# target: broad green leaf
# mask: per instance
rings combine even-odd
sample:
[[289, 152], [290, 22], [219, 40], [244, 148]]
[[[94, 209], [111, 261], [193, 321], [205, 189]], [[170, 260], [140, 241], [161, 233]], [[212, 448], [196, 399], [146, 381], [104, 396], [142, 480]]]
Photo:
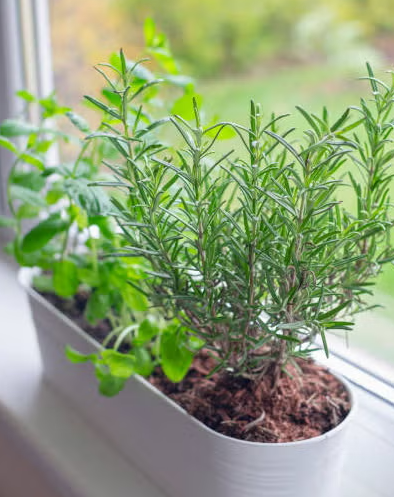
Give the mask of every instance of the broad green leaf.
[[[24, 252], [21, 248], [21, 240], [19, 235], [12, 241], [12, 254], [13, 256], [20, 266], [32, 267], [36, 266], [40, 266], [41, 260], [41, 256], [40, 252], [28, 253]], [[11, 250], [11, 244], [10, 247]]]
[[55, 261], [53, 265], [53, 280], [54, 288], [56, 292], [59, 296], [67, 298], [73, 296], [77, 293], [79, 282], [78, 278], [77, 265], [73, 261], [65, 259], [66, 260]]
[[76, 364], [81, 363], [91, 362], [94, 363], [98, 360], [96, 354], [83, 354], [77, 351], [70, 346], [66, 344], [65, 350], [65, 354], [68, 360], [71, 362]]
[[187, 93], [176, 100], [171, 110], [172, 114], [178, 115], [187, 121], [193, 120], [195, 116], [193, 106], [193, 97], [196, 98], [197, 103], [200, 108], [203, 101], [201, 95], [196, 94], [192, 93]]
[[42, 171], [45, 169], [45, 165], [41, 158], [34, 154], [25, 152], [19, 155], [19, 159], [24, 162], [28, 164], [32, 165], [38, 169], [38, 170]]
[[88, 216], [105, 215], [112, 210], [107, 194], [100, 188], [96, 186], [89, 186], [89, 181], [84, 178], [79, 178], [77, 181], [69, 179], [64, 182], [64, 189], [76, 204], [84, 210]]
[[41, 210], [41, 208], [40, 207], [27, 204], [21, 204], [18, 209], [17, 212], [16, 217], [19, 219], [30, 218], [28, 219], [34, 218], [38, 216]]
[[199, 351], [205, 344], [205, 342], [201, 339], [196, 336], [190, 336], [188, 341], [188, 345], [191, 350], [195, 352]]
[[101, 92], [103, 96], [107, 99], [109, 103], [116, 107], [121, 105], [122, 100], [119, 94], [114, 92], [113, 90], [107, 88], [103, 88]]
[[155, 78], [154, 74], [145, 66], [142, 64], [136, 64], [135, 61], [129, 60], [127, 61], [127, 65], [129, 72], [133, 67], [133, 75], [136, 80], [137, 81], [141, 83], [144, 82], [149, 82], [154, 80]]
[[18, 153], [17, 147], [7, 138], [3, 136], [0, 136], [0, 147], [2, 147], [16, 154]]
[[101, 235], [110, 240], [114, 238], [115, 234], [112, 228], [111, 223], [111, 219], [108, 218], [103, 216], [89, 216], [88, 219], [88, 223], [91, 227], [91, 225], [97, 225], [100, 230]]
[[53, 205], [57, 203], [60, 199], [64, 197], [65, 193], [64, 190], [59, 189], [55, 187], [47, 191], [46, 197], [46, 201], [49, 205]]
[[55, 292], [55, 291], [53, 283], [53, 275], [49, 276], [45, 275], [38, 275], [33, 277], [33, 287], [40, 292], [56, 293]]
[[35, 102], [36, 100], [36, 98], [31, 93], [26, 90], [21, 90], [16, 92], [16, 95], [24, 100], [29, 103]]
[[234, 138], [236, 136], [236, 132], [235, 131], [232, 127], [227, 125], [222, 125], [224, 126], [216, 126], [215, 128], [211, 129], [204, 134], [214, 139], [217, 135], [217, 139], [221, 140], [225, 140]]
[[40, 140], [35, 146], [35, 150], [39, 153], [46, 153], [51, 147], [54, 143], [54, 141], [52, 140]]
[[128, 354], [124, 354], [110, 349], [102, 350], [101, 354], [105, 365], [108, 367], [110, 374], [119, 378], [127, 379], [136, 373], [135, 366], [135, 360], [132, 355]]
[[130, 353], [126, 354], [113, 350], [104, 350], [101, 354], [103, 359], [103, 363], [107, 366], [111, 375], [119, 378], [126, 379], [135, 374], [139, 374], [143, 376], [149, 376], [153, 370], [153, 363], [149, 353], [144, 347], [134, 347]]
[[153, 323], [148, 319], [144, 319], [140, 324], [133, 342], [137, 345], [143, 345], [150, 342], [154, 337], [158, 335], [159, 331], [158, 326]]
[[186, 348], [186, 341], [184, 332], [181, 330], [167, 332], [163, 333], [160, 340], [160, 349], [161, 365], [166, 376], [173, 382], [178, 382], [182, 380], [188, 371], [193, 359], [193, 353]]
[[68, 225], [67, 221], [61, 218], [59, 214], [54, 214], [49, 217], [38, 224], [27, 233], [22, 242], [22, 250], [25, 252], [33, 252], [39, 250], [45, 246], [53, 237], [67, 229]]
[[134, 347], [132, 350], [132, 354], [134, 358], [134, 362], [135, 372], [140, 375], [146, 377], [150, 376], [153, 372], [154, 366], [151, 356], [147, 349], [143, 347]]
[[177, 64], [172, 55], [167, 48], [161, 47], [150, 47], [148, 51], [150, 55], [152, 55], [167, 73], [172, 74], [178, 74], [179, 70]]
[[5, 228], [5, 227], [9, 228], [13, 228], [16, 227], [17, 224], [16, 219], [9, 217], [5, 217], [7, 216], [0, 215], [0, 228]]
[[104, 319], [111, 307], [111, 303], [110, 296], [106, 293], [101, 293], [100, 289], [96, 289], [92, 294], [89, 299], [85, 311], [85, 316], [88, 321], [93, 324], [100, 320]]
[[96, 172], [97, 168], [88, 157], [84, 157], [83, 159], [79, 159], [77, 164], [74, 162], [68, 162], [60, 164], [56, 167], [48, 168], [45, 169], [44, 174], [48, 176], [49, 175], [56, 174], [64, 176], [66, 178], [73, 177], [74, 180], [83, 177], [90, 179], [95, 171]]
[[0, 135], [8, 137], [13, 137], [29, 135], [33, 133], [37, 133], [40, 129], [36, 126], [21, 120], [11, 119], [5, 119], [0, 125]]
[[42, 174], [37, 171], [32, 171], [28, 172], [24, 172], [18, 171], [13, 173], [11, 177], [11, 182], [15, 185], [19, 185], [34, 191], [39, 192], [45, 185], [46, 181]]
[[68, 209], [69, 214], [72, 221], [76, 223], [78, 227], [79, 230], [81, 231], [86, 228], [87, 228], [88, 224], [88, 217], [86, 211], [82, 209], [78, 206], [74, 204], [71, 204]]
[[90, 267], [79, 267], [78, 270], [78, 279], [82, 282], [80, 283], [84, 283], [92, 288], [96, 287], [99, 285], [100, 281], [100, 277], [97, 271], [94, 269]]
[[126, 381], [125, 379], [113, 376], [109, 371], [107, 367], [101, 364], [96, 364], [95, 371], [96, 376], [99, 382], [99, 392], [103, 395], [108, 397], [112, 397], [116, 395], [124, 388]]
[[118, 259], [106, 258], [100, 262], [100, 278], [102, 282], [103, 290], [107, 291], [111, 290], [115, 290], [122, 291], [123, 287], [127, 286], [124, 278], [125, 274], [118, 262]]
[[143, 312], [148, 310], [148, 302], [145, 296], [136, 290], [131, 286], [127, 284], [127, 286], [124, 286], [121, 291], [122, 296], [129, 307], [134, 311], [139, 311]]
[[8, 243], [4, 246], [4, 252], [8, 255], [16, 258], [15, 255], [15, 242], [14, 240]]
[[148, 47], [152, 45], [156, 34], [156, 27], [155, 23], [152, 18], [146, 18], [144, 24], [144, 33], [145, 43]]
[[58, 104], [56, 96], [53, 92], [47, 97], [40, 99], [39, 102], [42, 108], [42, 117], [45, 119], [52, 117], [56, 115], [63, 115], [67, 113], [67, 112], [71, 110], [69, 107], [61, 106]]

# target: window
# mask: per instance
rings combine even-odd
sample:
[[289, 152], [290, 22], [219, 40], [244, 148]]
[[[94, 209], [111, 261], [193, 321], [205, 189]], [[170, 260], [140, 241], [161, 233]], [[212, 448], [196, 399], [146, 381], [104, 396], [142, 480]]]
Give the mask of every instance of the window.
[[[23, 447], [22, 457], [32, 455], [31, 460], [64, 495], [124, 495], [133, 491], [142, 496], [161, 495], [138, 471], [128, 463], [84, 420], [45, 384], [41, 382], [38, 356], [33, 336], [28, 331], [27, 309], [13, 271], [0, 255], [0, 290], [6, 288], [5, 299], [0, 299], [0, 313], [3, 328], [7, 328], [1, 363], [0, 400], [0, 434], [4, 432], [12, 441], [11, 449]], [[333, 71], [324, 64], [302, 65], [301, 73], [288, 61], [278, 59], [274, 65], [255, 63], [255, 68], [246, 79], [232, 78], [227, 73], [213, 78], [200, 78], [211, 108], [226, 117], [226, 113], [242, 112], [250, 94], [275, 106], [279, 105], [283, 111], [300, 102], [317, 109], [321, 97], [330, 102], [350, 102], [354, 75], [343, 69], [327, 82], [326, 76]], [[0, 0], [0, 67], [7, 70], [0, 70], [0, 120], [21, 111], [12, 97], [15, 90], [25, 87], [44, 95], [51, 90], [51, 71], [47, 40], [48, 16], [46, 0]], [[113, 14], [106, 10], [126, 2], [87, 0], [80, 2], [50, 1], [55, 75], [63, 102], [74, 105], [83, 93], [91, 92], [94, 72], [89, 84], [80, 70], [106, 58], [109, 52], [123, 44], [118, 26], [112, 18], [114, 38], [108, 41], [100, 53], [100, 39], [107, 35], [106, 22]], [[380, 401], [367, 394], [360, 394], [360, 418], [349, 442], [350, 456], [341, 497], [370, 496], [390, 497], [393, 454], [393, 445], [390, 437], [393, 427], [393, 389], [386, 380], [386, 388], [378, 391], [385, 401]], [[361, 317], [349, 339], [351, 348], [341, 350], [347, 360], [341, 361], [335, 357], [340, 370], [371, 392], [377, 392], [372, 376], [362, 371], [358, 364], [364, 364], [375, 373], [379, 371], [385, 380], [392, 378], [389, 364], [394, 362], [393, 342], [394, 320], [392, 300], [394, 292], [394, 278], [392, 270], [382, 276], [375, 301], [386, 304], [386, 308]], [[30, 478], [15, 478], [12, 471], [8, 472], [10, 455], [6, 442], [3, 448], [5, 462], [1, 487], [11, 481], [11, 488], [30, 485]], [[7, 166], [12, 158], [0, 150], [0, 211], [5, 208], [4, 195]], [[155, 4], [154, 0], [143, 2], [129, 0], [131, 4], [138, 5], [141, 11], [138, 15], [152, 14], [147, 6]], [[65, 38], [70, 47], [64, 56], [56, 36], [62, 28], [66, 33]], [[69, 59], [78, 61], [71, 69], [62, 64]], [[130, 41], [130, 54], [138, 53], [135, 42]], [[12, 338], [17, 335], [28, 348], [23, 348]], [[391, 46], [387, 38], [378, 40], [381, 45]], [[75, 15], [79, 9], [85, 11], [83, 19]], [[95, 32], [100, 33], [93, 43], [90, 37]], [[368, 357], [361, 362], [359, 349]], [[338, 338], [339, 348], [344, 346], [343, 338]], [[15, 422], [6, 424], [9, 415]], [[385, 38], [391, 31], [386, 25]], [[291, 95], [284, 103], [283, 94]], [[379, 357], [389, 365], [385, 368]], [[269, 6], [273, 0], [262, 3]], [[205, 5], [204, 0], [195, 4]], [[367, 9], [371, 2], [364, 2]], [[101, 11], [102, 18], [95, 17]], [[330, 0], [334, 6], [339, 2]], [[350, 0], [349, 5], [358, 3]], [[66, 477], [65, 482], [58, 474]]]

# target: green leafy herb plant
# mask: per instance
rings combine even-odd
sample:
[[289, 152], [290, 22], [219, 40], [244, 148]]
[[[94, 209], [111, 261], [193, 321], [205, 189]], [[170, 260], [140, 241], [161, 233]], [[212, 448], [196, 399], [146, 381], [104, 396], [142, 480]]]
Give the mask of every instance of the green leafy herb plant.
[[[54, 94], [40, 100], [26, 91], [20, 91], [17, 95], [25, 101], [24, 115], [38, 114], [39, 118], [33, 122], [25, 118], [5, 120], [0, 127], [0, 145], [13, 153], [15, 157], [8, 179], [7, 187], [9, 216], [0, 216], [0, 226], [12, 229], [15, 237], [5, 250], [21, 265], [38, 268], [40, 272], [33, 278], [33, 286], [40, 292], [53, 294], [63, 299], [72, 301], [79, 292], [89, 295], [83, 315], [92, 326], [102, 320], [109, 321], [111, 331], [102, 344], [112, 348], [96, 356], [94, 361], [101, 392], [108, 395], [118, 392], [131, 374], [149, 375], [157, 361], [152, 351], [154, 338], [159, 334], [160, 318], [148, 308], [148, 299], [137, 288], [140, 280], [146, 277], [148, 267], [142, 258], [124, 259], [107, 255], [115, 249], [121, 250], [124, 243], [110, 214], [117, 215], [116, 191], [120, 184], [110, 179], [101, 166], [110, 160], [114, 163], [122, 161], [134, 147], [136, 161], [143, 162], [152, 154], [165, 150], [156, 133], [163, 121], [153, 116], [163, 112], [164, 102], [156, 87], [162, 82], [166, 100], [181, 108], [184, 94], [194, 94], [192, 81], [179, 73], [178, 67], [169, 50], [160, 49], [160, 44], [165, 42], [165, 38], [157, 33], [153, 22], [147, 22], [147, 37], [153, 45], [148, 51], [160, 54], [157, 61], [164, 73], [160, 79], [140, 63], [127, 60], [122, 52], [111, 56], [109, 64], [98, 65], [97, 70], [106, 78], [101, 98], [86, 97], [86, 101], [98, 114], [100, 121], [98, 128], [93, 131], [86, 121], [69, 108], [59, 105]], [[71, 145], [74, 159], [69, 162], [54, 163], [53, 158], [63, 144]], [[133, 73], [133, 87], [127, 102], [117, 88], [127, 73]], [[59, 131], [57, 120], [70, 120], [78, 132], [79, 136]], [[126, 123], [134, 136], [118, 136], [114, 130], [119, 122]], [[67, 355], [73, 361], [87, 360], [69, 348]], [[103, 68], [107, 65], [113, 69], [115, 76], [113, 81], [106, 77]], [[110, 187], [113, 198], [111, 203], [102, 186]], [[179, 89], [173, 93], [171, 98], [170, 87]], [[119, 353], [120, 349], [127, 350], [127, 355]], [[118, 114], [118, 107], [122, 107], [122, 114]]]
[[[88, 295], [84, 315], [87, 322], [93, 325], [104, 319], [109, 321], [112, 331], [106, 342], [112, 342], [115, 350], [129, 341], [131, 325], [133, 330], [145, 318], [148, 307], [146, 298], [134, 290], [128, 281], [137, 281], [144, 275], [141, 261], [127, 261], [102, 255], [120, 242], [113, 222], [107, 215], [111, 207], [108, 197], [101, 187], [93, 187], [89, 184], [105, 177], [99, 167], [104, 154], [116, 158], [116, 150], [99, 140], [86, 140], [59, 131], [55, 126], [55, 118], [69, 118], [81, 133], [93, 134], [84, 120], [69, 109], [58, 105], [54, 95], [40, 100], [24, 91], [19, 93], [29, 106], [38, 105], [40, 112], [40, 122], [36, 124], [23, 120], [8, 120], [3, 122], [0, 128], [0, 143], [13, 152], [15, 157], [8, 179], [8, 206], [12, 217], [1, 217], [1, 224], [14, 230], [14, 239], [5, 249], [20, 265], [38, 268], [39, 272], [33, 279], [33, 284], [37, 291], [56, 295], [62, 299], [72, 301], [80, 291]], [[49, 152], [64, 141], [73, 143], [77, 158], [72, 162], [54, 164]]]

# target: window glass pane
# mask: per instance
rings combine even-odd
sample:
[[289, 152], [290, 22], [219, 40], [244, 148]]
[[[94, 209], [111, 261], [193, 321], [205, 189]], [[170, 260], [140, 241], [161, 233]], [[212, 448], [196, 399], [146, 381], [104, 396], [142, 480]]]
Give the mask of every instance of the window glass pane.
[[[108, 59], [109, 54], [123, 47], [129, 58], [135, 58], [143, 52], [143, 21], [149, 15], [169, 37], [173, 51], [180, 60], [183, 71], [197, 78], [207, 108], [213, 116], [246, 123], [250, 98], [262, 103], [266, 112], [293, 113], [290, 122], [295, 126], [302, 121], [301, 115], [293, 110], [297, 104], [320, 114], [322, 105], [327, 105], [333, 115], [338, 116], [348, 105], [358, 105], [360, 96], [369, 97], [368, 85], [356, 78], [366, 74], [365, 61], [371, 62], [380, 77], [384, 77], [384, 69], [389, 68], [393, 58], [394, 27], [388, 14], [392, 11], [391, 0], [374, 1], [342, 0], [265, 0], [174, 0], [167, 2], [160, 0], [87, 0], [81, 1], [57, 0], [50, 2], [55, 81], [62, 103], [78, 108], [86, 115], [79, 103], [83, 94], [97, 94], [101, 85], [101, 79], [91, 67], [95, 64]], [[391, 265], [378, 279], [376, 294], [371, 300], [371, 304], [383, 304], [384, 308], [370, 311], [358, 317], [356, 329], [348, 334], [348, 340], [353, 350], [360, 348], [394, 366], [394, 271]], [[344, 194], [343, 201], [350, 206], [355, 203]]]

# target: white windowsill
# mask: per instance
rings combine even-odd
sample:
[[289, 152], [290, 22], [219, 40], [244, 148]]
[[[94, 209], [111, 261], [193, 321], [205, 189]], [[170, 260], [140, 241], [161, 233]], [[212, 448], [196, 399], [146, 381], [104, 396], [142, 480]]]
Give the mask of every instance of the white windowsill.
[[[81, 497], [165, 497], [162, 493], [143, 475], [127, 461], [97, 432], [83, 419], [42, 379], [40, 358], [26, 300], [16, 281], [15, 268], [0, 255], [0, 327], [2, 334], [2, 345], [0, 352], [0, 495], [20, 497], [26, 495]], [[394, 408], [358, 388], [359, 408], [349, 439], [347, 459], [342, 489], [340, 497], [392, 497], [394, 457]]]

